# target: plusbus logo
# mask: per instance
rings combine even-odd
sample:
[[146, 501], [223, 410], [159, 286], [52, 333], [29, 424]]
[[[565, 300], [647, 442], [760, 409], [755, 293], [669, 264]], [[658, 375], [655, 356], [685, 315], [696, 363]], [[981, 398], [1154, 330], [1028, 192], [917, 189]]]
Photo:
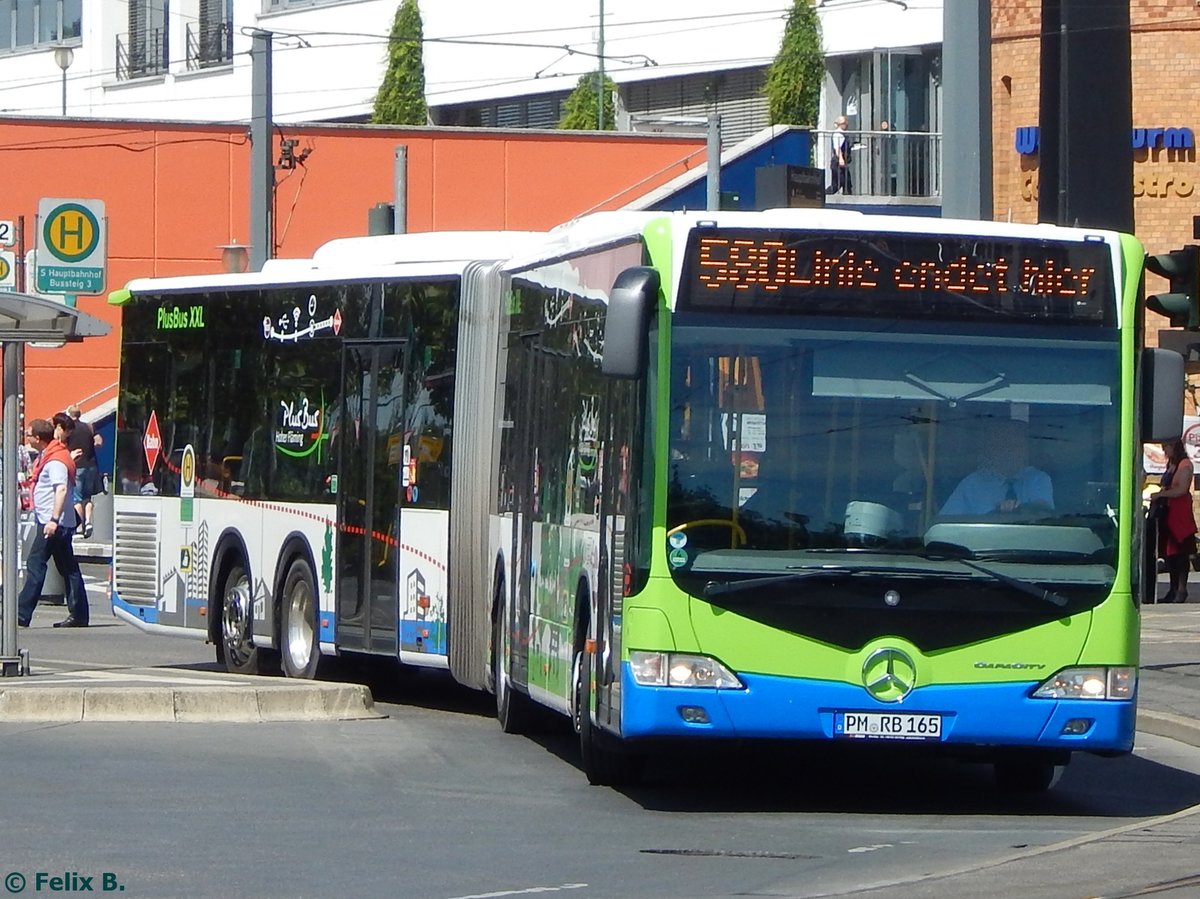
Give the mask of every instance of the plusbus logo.
[[[1145, 127], [1132, 129], [1131, 142], [1133, 150], [1150, 149], [1193, 149], [1195, 142], [1193, 130], [1187, 127]], [[1037, 153], [1039, 148], [1039, 126], [1023, 126], [1016, 128], [1014, 142], [1015, 148], [1020, 155], [1032, 155]]]
[[303, 458], [315, 452], [320, 463], [322, 443], [330, 437], [324, 426], [325, 420], [323, 398], [320, 404], [310, 406], [307, 396], [291, 400], [279, 400], [279, 415], [274, 434], [275, 449], [282, 454], [295, 458]]

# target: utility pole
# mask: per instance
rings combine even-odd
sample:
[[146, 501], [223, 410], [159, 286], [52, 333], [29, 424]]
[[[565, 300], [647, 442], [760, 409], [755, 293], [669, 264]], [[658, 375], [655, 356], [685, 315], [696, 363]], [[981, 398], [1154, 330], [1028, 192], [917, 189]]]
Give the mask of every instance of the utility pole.
[[252, 36], [251, 58], [252, 62], [251, 159], [250, 194], [250, 270], [259, 271], [274, 254], [273, 201], [274, 187], [274, 164], [272, 142], [273, 120], [272, 91], [272, 31], [255, 30]]
[[1038, 218], [1043, 222], [1130, 232], [1134, 231], [1130, 11], [1128, 2], [1097, 3], [1086, 0], [1042, 0], [1038, 152], [1039, 168]]
[[706, 205], [708, 210], [716, 211], [720, 209], [721, 144], [721, 115], [715, 111], [709, 113], [707, 121], [707, 144], [706, 157], [707, 161], [706, 176]]
[[605, 54], [604, 31], [605, 23], [604, 0], [599, 0], [599, 25], [597, 49], [598, 63], [598, 82], [597, 87], [598, 109], [598, 130], [603, 131], [605, 127], [604, 103], [605, 95], [604, 85], [605, 79]]
[[943, 81], [943, 108], [954, 112], [945, 117], [943, 129], [942, 176], [943, 216], [950, 218], [992, 220], [993, 214], [992, 167], [991, 42], [991, 0], [946, 0], [943, 7], [943, 57], [945, 77]]

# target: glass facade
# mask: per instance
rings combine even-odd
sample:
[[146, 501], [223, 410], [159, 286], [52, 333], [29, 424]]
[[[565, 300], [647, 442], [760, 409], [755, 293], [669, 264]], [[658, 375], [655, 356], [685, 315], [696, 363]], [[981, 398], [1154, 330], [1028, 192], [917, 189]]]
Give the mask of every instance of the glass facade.
[[82, 0], [0, 0], [0, 51], [15, 51], [47, 46], [80, 39], [82, 32]]

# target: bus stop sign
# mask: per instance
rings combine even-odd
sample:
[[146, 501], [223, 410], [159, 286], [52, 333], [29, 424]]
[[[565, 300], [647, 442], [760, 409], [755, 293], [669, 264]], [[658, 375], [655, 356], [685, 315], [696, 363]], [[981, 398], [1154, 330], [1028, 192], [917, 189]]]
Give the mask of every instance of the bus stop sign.
[[105, 283], [106, 251], [106, 223], [103, 200], [41, 198], [39, 202], [40, 245], [37, 257], [36, 284], [38, 292], [50, 294], [95, 294], [103, 292]]

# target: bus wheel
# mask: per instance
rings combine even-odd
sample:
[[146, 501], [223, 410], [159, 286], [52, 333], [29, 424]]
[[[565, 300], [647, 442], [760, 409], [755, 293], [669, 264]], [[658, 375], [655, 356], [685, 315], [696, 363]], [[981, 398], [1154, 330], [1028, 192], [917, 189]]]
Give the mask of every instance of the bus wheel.
[[493, 623], [492, 658], [494, 691], [496, 700], [497, 718], [504, 733], [515, 734], [527, 733], [531, 729], [536, 713], [536, 708], [532, 700], [525, 694], [513, 688], [510, 681], [506, 663], [509, 654], [510, 638], [506, 624], [508, 620], [504, 584], [500, 580], [497, 590], [498, 610]]
[[599, 731], [591, 721], [591, 675], [594, 663], [593, 655], [580, 648], [575, 654], [572, 667], [573, 689], [573, 715], [580, 742], [582, 768], [591, 785], [620, 786], [636, 784], [641, 778], [644, 758], [617, 745], [616, 738]]
[[222, 588], [220, 641], [217, 660], [223, 660], [227, 670], [234, 673], [259, 674], [258, 650], [251, 641], [252, 599], [250, 579], [241, 564], [234, 564], [226, 574]]
[[303, 559], [297, 559], [291, 563], [284, 582], [282, 616], [282, 665], [285, 676], [310, 680], [315, 677], [321, 657], [318, 642], [317, 616], [318, 610], [313, 576], [310, 565]]
[[1063, 771], [1063, 766], [1039, 760], [1005, 760], [994, 763], [994, 777], [997, 788], [1002, 791], [1012, 793], [1038, 793], [1047, 791], [1057, 783]]

